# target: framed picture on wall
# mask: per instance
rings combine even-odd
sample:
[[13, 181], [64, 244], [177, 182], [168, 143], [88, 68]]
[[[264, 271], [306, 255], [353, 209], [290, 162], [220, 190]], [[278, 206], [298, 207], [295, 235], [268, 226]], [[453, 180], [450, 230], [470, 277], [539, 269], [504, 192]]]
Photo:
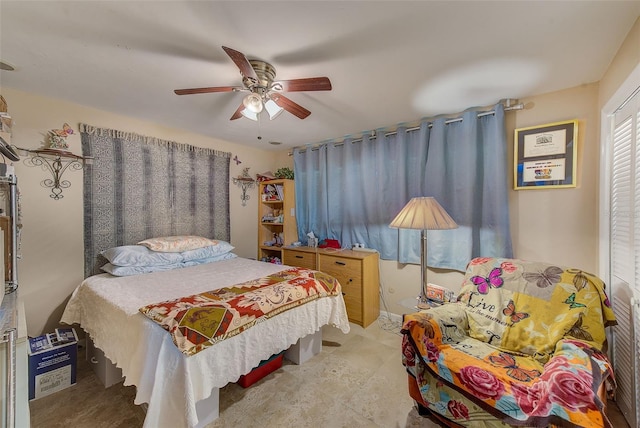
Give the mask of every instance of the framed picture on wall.
[[576, 187], [577, 163], [578, 120], [563, 121], [538, 126], [516, 129], [514, 140], [514, 190], [561, 188]]

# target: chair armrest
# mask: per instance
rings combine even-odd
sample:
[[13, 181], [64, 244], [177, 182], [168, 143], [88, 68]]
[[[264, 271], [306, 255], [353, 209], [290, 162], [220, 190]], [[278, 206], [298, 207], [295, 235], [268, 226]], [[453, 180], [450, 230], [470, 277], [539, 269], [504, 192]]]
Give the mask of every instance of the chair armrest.
[[[457, 302], [455, 303], [450, 303], [415, 313], [405, 315], [403, 325], [402, 333], [409, 334], [414, 338], [428, 337], [434, 344], [438, 345], [443, 343], [443, 336], [451, 338], [463, 338], [468, 336], [469, 329], [469, 325], [464, 303]], [[443, 335], [443, 331], [446, 331], [446, 335]]]
[[[572, 338], [565, 338], [557, 342], [554, 353], [547, 365], [558, 358], [567, 359], [576, 359], [584, 362], [583, 367], [586, 367], [590, 365], [597, 366], [595, 371], [600, 372], [603, 381], [610, 377], [610, 382], [614, 382], [614, 378], [612, 365], [608, 357], [605, 353], [593, 346], [591, 341], [584, 341]], [[590, 372], [595, 372], [591, 368]]]
[[586, 390], [588, 396], [592, 392], [597, 396], [604, 389], [611, 391], [615, 390], [615, 379], [612, 365], [606, 355], [596, 348], [592, 346], [590, 342], [572, 339], [561, 339], [556, 345], [555, 352], [545, 366], [544, 371], [541, 377], [545, 378], [549, 381], [556, 377], [555, 373], [564, 373], [570, 368], [572, 373], [585, 384], [589, 384]]

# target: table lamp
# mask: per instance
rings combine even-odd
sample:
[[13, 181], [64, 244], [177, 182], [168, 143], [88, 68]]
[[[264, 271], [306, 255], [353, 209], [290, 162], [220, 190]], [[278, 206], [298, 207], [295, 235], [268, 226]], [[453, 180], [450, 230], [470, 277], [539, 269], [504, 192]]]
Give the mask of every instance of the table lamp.
[[458, 227], [456, 223], [436, 200], [432, 197], [416, 197], [411, 199], [397, 215], [389, 225], [391, 228], [404, 229], [414, 229], [421, 230], [421, 289], [419, 298], [418, 309], [428, 308], [427, 299], [427, 230], [437, 230], [454, 229]]

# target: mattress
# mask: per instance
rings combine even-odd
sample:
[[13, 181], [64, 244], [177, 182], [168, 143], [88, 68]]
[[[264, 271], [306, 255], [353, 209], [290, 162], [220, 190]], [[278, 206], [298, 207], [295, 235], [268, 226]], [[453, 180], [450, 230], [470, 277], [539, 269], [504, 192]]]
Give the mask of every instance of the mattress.
[[254, 326], [241, 334], [234, 336], [188, 358], [178, 350], [167, 331], [140, 313], [139, 308], [146, 305], [233, 285], [280, 271], [290, 267], [241, 258], [227, 260], [164, 272], [124, 277], [101, 274], [87, 278], [74, 291], [61, 319], [62, 324], [79, 324], [112, 362], [122, 369], [125, 378], [124, 385], [136, 385], [135, 404], [149, 403], [144, 427], [173, 427], [198, 425], [196, 403], [209, 397], [214, 389], [236, 381], [262, 361], [296, 343], [301, 338], [316, 332], [324, 325], [333, 325], [345, 333], [349, 333], [349, 324], [342, 295], [314, 300]]

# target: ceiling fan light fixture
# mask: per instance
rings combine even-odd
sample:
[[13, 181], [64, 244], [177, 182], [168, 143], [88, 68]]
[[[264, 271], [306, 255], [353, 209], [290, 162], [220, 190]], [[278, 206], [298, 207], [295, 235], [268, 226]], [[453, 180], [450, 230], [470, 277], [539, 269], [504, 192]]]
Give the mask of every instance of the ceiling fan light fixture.
[[254, 121], [258, 121], [258, 113], [255, 112], [250, 110], [249, 108], [244, 108], [240, 113], [246, 118]]
[[259, 94], [253, 93], [249, 93], [243, 100], [243, 104], [246, 108], [252, 112], [256, 113], [260, 113], [263, 109], [263, 104], [262, 99]]
[[265, 102], [264, 106], [269, 115], [270, 120], [273, 120], [279, 116], [284, 110], [283, 108], [278, 105], [271, 99], [270, 99]]

